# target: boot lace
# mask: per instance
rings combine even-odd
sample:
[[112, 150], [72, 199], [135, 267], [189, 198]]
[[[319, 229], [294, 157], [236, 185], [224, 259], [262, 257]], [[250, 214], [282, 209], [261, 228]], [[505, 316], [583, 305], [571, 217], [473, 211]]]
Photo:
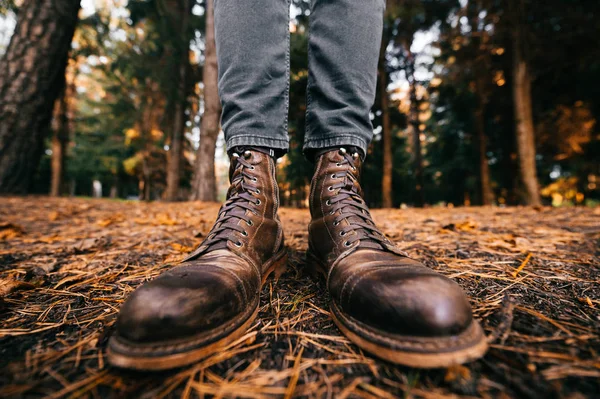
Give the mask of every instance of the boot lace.
[[239, 233], [242, 237], [247, 237], [248, 233], [239, 222], [242, 221], [248, 226], [253, 226], [254, 222], [252, 221], [251, 216], [248, 212], [258, 215], [257, 208], [261, 203], [260, 199], [255, 197], [261, 192], [257, 185], [258, 179], [250, 173], [256, 168], [246, 160], [252, 155], [248, 150], [241, 155], [235, 152], [232, 156], [237, 163], [235, 167], [234, 177], [228, 194], [228, 198], [221, 208], [215, 225], [209, 234], [205, 244], [209, 247], [225, 248], [228, 241], [232, 242], [237, 247], [242, 247], [243, 243], [240, 238], [235, 232]]
[[340, 181], [328, 187], [329, 191], [337, 191], [334, 196], [329, 199], [326, 204], [331, 206], [331, 214], [339, 213], [332, 223], [336, 226], [340, 224], [343, 220], [347, 220], [347, 225], [339, 231], [340, 236], [348, 236], [347, 240], [343, 243], [346, 247], [350, 247], [358, 240], [368, 241], [379, 246], [383, 247], [383, 243], [388, 243], [385, 237], [376, 226], [373, 220], [368, 208], [359, 191], [358, 179], [354, 173], [356, 169], [353, 162], [359, 157], [358, 153], [349, 154], [343, 147], [339, 152], [345, 158], [337, 164], [337, 166], [348, 165], [351, 166], [341, 171], [335, 173], [330, 177]]

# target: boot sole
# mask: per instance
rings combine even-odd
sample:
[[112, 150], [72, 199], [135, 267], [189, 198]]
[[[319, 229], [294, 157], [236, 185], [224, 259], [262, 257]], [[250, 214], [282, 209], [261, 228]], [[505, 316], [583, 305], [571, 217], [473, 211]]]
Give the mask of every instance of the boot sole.
[[[488, 344], [487, 339], [479, 323], [475, 320], [460, 334], [447, 337], [417, 337], [396, 335], [375, 329], [361, 322], [342, 312], [334, 301], [330, 299], [330, 311], [333, 321], [344, 335], [352, 342], [366, 351], [382, 359], [393, 363], [416, 368], [441, 368], [465, 363], [481, 358], [488, 351]], [[310, 251], [307, 255], [308, 272], [317, 278], [322, 277], [327, 281], [327, 273], [318, 259]]]
[[486, 352], [488, 348], [487, 340], [479, 323], [474, 320], [465, 331], [457, 335], [446, 337], [410, 337], [400, 336], [376, 330], [342, 313], [332, 300], [330, 307], [333, 320], [338, 327], [348, 339], [366, 351], [380, 358], [396, 364], [417, 368], [442, 368], [465, 363], [481, 358]]
[[[112, 366], [129, 369], [149, 371], [165, 370], [189, 365], [199, 361], [229, 346], [241, 337], [251, 327], [257, 316], [259, 308], [259, 297], [257, 295], [256, 304], [240, 315], [226, 324], [204, 333], [181, 340], [164, 342], [159, 345], [145, 344], [135, 344], [115, 335], [110, 338], [106, 354], [108, 361]], [[262, 287], [270, 274], [274, 273], [276, 280], [287, 269], [287, 251], [283, 250], [266, 263], [269, 264], [261, 282]]]

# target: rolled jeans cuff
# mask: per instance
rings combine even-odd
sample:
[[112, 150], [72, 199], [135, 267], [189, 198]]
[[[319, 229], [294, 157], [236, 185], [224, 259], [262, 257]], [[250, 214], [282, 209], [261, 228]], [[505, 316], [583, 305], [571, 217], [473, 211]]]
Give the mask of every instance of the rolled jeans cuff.
[[250, 134], [246, 132], [237, 134], [230, 132], [226, 141], [226, 147], [229, 149], [239, 146], [250, 146], [263, 147], [282, 150], [282, 154], [288, 151], [289, 144], [289, 140], [275, 138], [273, 137]]
[[333, 147], [354, 146], [360, 148], [363, 152], [363, 154], [367, 154], [368, 142], [361, 137], [365, 134], [360, 132], [337, 133], [331, 132], [329, 133], [319, 133], [319, 137], [306, 140], [303, 149], [304, 151], [312, 149], [319, 149]]

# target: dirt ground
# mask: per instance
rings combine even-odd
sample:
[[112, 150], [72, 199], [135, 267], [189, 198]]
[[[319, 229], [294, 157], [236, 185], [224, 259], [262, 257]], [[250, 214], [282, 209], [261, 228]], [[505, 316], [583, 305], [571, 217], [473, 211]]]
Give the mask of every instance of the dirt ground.
[[163, 272], [200, 242], [212, 225], [219, 205], [202, 203], [148, 203], [35, 197], [31, 198], [0, 198], [0, 397], [99, 398], [124, 397], [181, 397], [440, 398], [585, 398], [600, 397], [600, 209], [568, 208], [473, 208], [372, 211], [375, 218], [387, 235], [410, 255], [458, 282], [469, 294], [476, 314], [489, 338], [491, 349], [482, 360], [461, 367], [426, 371], [394, 366], [362, 352], [339, 333], [329, 316], [324, 285], [304, 272], [308, 216], [307, 210], [281, 209], [290, 255], [290, 269], [277, 281], [269, 280], [263, 289], [260, 314], [254, 326], [237, 343], [191, 367], [162, 373], [136, 373], [110, 368], [103, 353], [120, 305], [137, 286]]

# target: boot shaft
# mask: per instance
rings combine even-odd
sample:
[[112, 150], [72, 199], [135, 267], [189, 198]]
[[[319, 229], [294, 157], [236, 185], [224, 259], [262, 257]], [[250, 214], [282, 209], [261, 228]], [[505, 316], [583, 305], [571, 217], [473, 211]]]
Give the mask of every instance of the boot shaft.
[[186, 260], [192, 260], [212, 250], [219, 249], [227, 249], [252, 262], [257, 266], [262, 265], [283, 247], [283, 231], [281, 222], [277, 213], [279, 206], [279, 193], [276, 177], [275, 161], [272, 157], [259, 151], [247, 150], [232, 153], [230, 160], [230, 186], [227, 193], [227, 198], [220, 210], [216, 222], [205, 240]]

